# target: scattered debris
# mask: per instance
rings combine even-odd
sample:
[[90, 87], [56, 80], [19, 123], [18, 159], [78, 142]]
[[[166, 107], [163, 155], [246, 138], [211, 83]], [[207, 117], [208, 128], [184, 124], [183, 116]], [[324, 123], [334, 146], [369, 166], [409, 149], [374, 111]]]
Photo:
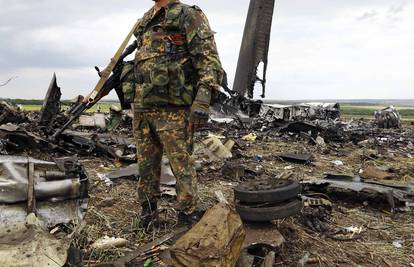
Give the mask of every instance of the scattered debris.
[[26, 122], [27, 118], [25, 114], [18, 108], [4, 101], [0, 101], [0, 125], [10, 123], [19, 123]]
[[343, 176], [347, 179], [342, 179], [341, 176], [335, 176], [330, 175], [323, 179], [316, 179], [303, 181], [302, 183], [305, 187], [305, 191], [311, 191], [332, 194], [336, 194], [336, 196], [346, 193], [357, 194], [358, 197], [353, 197], [354, 200], [362, 201], [368, 198], [372, 199], [379, 198], [389, 204], [391, 211], [395, 211], [396, 208], [407, 207], [413, 206], [414, 200], [414, 194], [413, 187], [407, 184], [403, 187], [399, 184], [395, 186], [376, 183], [372, 183], [368, 181], [363, 181], [358, 177], [353, 177]]
[[158, 259], [162, 256], [162, 260], [167, 263], [171, 262], [171, 255], [165, 255], [165, 252], [168, 252], [170, 246], [167, 246], [167, 243], [177, 239], [183, 235], [184, 233], [188, 231], [188, 227], [181, 227], [159, 238], [120, 258], [116, 261], [112, 263], [105, 263], [93, 265], [95, 267], [108, 267], [141, 266], [147, 262], [152, 262], [153, 259]]

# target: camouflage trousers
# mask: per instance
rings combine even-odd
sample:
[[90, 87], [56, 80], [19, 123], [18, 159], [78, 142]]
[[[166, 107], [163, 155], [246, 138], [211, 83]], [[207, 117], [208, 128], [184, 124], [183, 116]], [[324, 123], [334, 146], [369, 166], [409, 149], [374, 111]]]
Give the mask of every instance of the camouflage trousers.
[[195, 210], [197, 199], [197, 188], [196, 173], [193, 160], [191, 155], [192, 151], [193, 133], [189, 131], [188, 126], [189, 111], [185, 109], [148, 111], [136, 110], [134, 112], [134, 120], [133, 127], [137, 148], [137, 158], [139, 165], [140, 180], [138, 188], [138, 193], [140, 202], [149, 201], [156, 201], [160, 196], [160, 182], [162, 158], [164, 151], [170, 163], [173, 173], [177, 180], [176, 188], [177, 194], [177, 204], [176, 209], [189, 214]]

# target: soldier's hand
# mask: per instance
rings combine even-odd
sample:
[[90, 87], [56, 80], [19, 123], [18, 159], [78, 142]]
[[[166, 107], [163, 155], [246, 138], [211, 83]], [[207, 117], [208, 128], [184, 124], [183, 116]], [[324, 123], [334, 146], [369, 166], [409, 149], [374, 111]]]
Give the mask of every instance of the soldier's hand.
[[191, 107], [190, 116], [190, 125], [194, 126], [193, 127], [193, 130], [196, 131], [201, 128], [205, 127], [208, 121], [209, 117], [209, 104], [204, 102], [196, 101], [195, 100]]
[[194, 128], [191, 130], [196, 131], [203, 127], [207, 124], [209, 116], [209, 108], [211, 100], [211, 93], [210, 89], [203, 86], [199, 87], [201, 88], [198, 88], [197, 94], [193, 103], [191, 107], [190, 121], [190, 125]]

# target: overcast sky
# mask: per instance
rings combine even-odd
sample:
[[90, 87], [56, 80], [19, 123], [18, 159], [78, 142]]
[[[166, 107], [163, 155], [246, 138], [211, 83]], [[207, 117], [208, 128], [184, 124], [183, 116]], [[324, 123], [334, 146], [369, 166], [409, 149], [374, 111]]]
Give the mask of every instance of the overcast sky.
[[[410, 0], [276, 0], [276, 8], [270, 47], [267, 98], [272, 99], [313, 99], [414, 98], [414, 1]], [[134, 23], [154, 2], [147, 0], [73, 0], [69, 1], [43, 0], [0, 0], [0, 84], [13, 76], [19, 77], [0, 89], [0, 97], [21, 98], [43, 98], [53, 73], [57, 74], [59, 84], [62, 88], [64, 98], [71, 98], [79, 94], [87, 94], [99, 80], [93, 67], [106, 65]], [[189, 4], [196, 4], [204, 10], [216, 35], [220, 56], [232, 84], [249, 1], [247, 0], [184, 0]]]

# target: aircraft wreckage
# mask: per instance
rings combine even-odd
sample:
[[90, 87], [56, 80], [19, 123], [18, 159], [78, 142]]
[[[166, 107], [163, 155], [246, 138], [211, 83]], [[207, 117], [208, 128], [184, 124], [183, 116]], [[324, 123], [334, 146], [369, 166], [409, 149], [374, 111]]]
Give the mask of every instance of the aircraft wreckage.
[[[52, 79], [40, 112], [26, 112], [9, 103], [0, 102], [0, 266], [81, 266], [85, 264], [97, 266], [164, 266], [169, 263], [178, 266], [184, 262], [199, 262], [201, 258], [210, 267], [219, 262], [230, 266], [272, 266], [276, 262], [289, 266], [305, 265], [312, 258], [298, 247], [299, 253], [282, 259], [282, 244], [291, 237], [283, 237], [278, 224], [268, 222], [294, 216], [296, 225], [318, 234], [319, 238], [350, 242], [361, 239], [363, 232], [357, 227], [344, 227], [332, 224], [334, 200], [375, 203], [393, 213], [410, 211], [414, 204], [413, 172], [402, 167], [397, 170], [378, 165], [386, 159], [386, 153], [405, 158], [411, 158], [414, 150], [414, 128], [403, 128], [397, 109], [391, 107], [377, 112], [374, 121], [359, 120], [341, 121], [339, 103], [306, 103], [291, 105], [268, 104], [253, 99], [255, 83], [260, 82], [264, 98], [271, 29], [275, 0], [251, 0], [232, 91], [224, 81], [220, 100], [212, 108], [212, 116], [209, 126], [196, 136], [195, 156], [198, 171], [203, 174], [202, 190], [208, 190], [210, 176], [226, 193], [214, 189], [214, 194], [221, 203], [208, 209], [201, 222], [190, 229], [174, 229], [175, 225], [166, 223], [167, 233], [145, 237], [153, 241], [142, 246], [142, 237], [128, 229], [134, 225], [134, 219], [123, 224], [102, 215], [99, 210], [113, 207], [116, 199], [110, 196], [110, 188], [115, 188], [120, 180], [136, 182], [140, 177], [136, 161], [136, 148], [132, 138], [132, 114], [114, 105], [108, 113], [84, 113], [112, 90], [116, 90], [120, 98], [121, 108], [125, 108], [119, 88], [120, 74], [116, 72], [116, 62], [121, 61], [136, 48], [124, 42], [111, 63], [104, 71], [98, 71], [101, 77], [96, 87], [87, 97], [79, 96], [64, 111], [56, 75]], [[318, 167], [325, 158], [333, 155], [339, 158], [341, 149], [347, 146], [364, 152], [358, 156], [373, 166], [360, 166], [351, 174], [340, 159], [329, 161], [320, 174]], [[167, 200], [176, 196], [174, 186], [176, 181], [168, 162], [164, 159], [161, 174], [162, 194]], [[91, 208], [98, 221], [95, 226], [101, 235], [128, 233], [122, 238], [109, 237], [91, 238], [85, 231], [85, 213]], [[123, 207], [124, 203], [118, 202], [114, 217], [118, 220], [131, 217], [130, 210], [136, 203]], [[116, 250], [117, 258], [99, 258], [101, 252]], [[266, 151], [271, 139], [284, 143]], [[262, 77], [257, 76], [260, 63], [264, 65]], [[234, 195], [235, 210], [229, 202], [229, 195]], [[124, 195], [132, 195], [135, 190], [132, 185]], [[96, 165], [87, 168], [84, 164], [94, 160]], [[171, 209], [166, 204], [166, 220]], [[108, 171], [106, 166], [112, 163], [115, 167]], [[396, 181], [396, 176], [404, 176], [403, 181]], [[379, 148], [380, 152], [373, 153], [372, 148]], [[90, 204], [91, 190], [93, 195], [94, 202]], [[273, 171], [270, 166], [281, 165]], [[265, 223], [258, 226], [251, 221]], [[353, 257], [346, 256], [349, 264]], [[83, 242], [73, 242], [77, 237]], [[312, 242], [320, 242], [314, 236]], [[125, 238], [135, 239], [129, 243]], [[127, 248], [120, 252], [117, 248]]]

